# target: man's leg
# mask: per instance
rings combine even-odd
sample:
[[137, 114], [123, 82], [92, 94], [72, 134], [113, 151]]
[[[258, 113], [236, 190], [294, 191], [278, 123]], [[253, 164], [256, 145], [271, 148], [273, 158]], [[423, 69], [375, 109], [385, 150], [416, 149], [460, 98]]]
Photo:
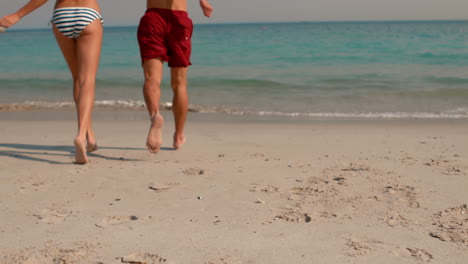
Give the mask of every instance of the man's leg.
[[148, 149], [151, 153], [155, 153], [159, 152], [162, 142], [162, 128], [164, 121], [163, 117], [160, 114], [159, 104], [160, 102], [161, 92], [160, 87], [162, 78], [163, 68], [163, 61], [159, 58], [151, 59], [144, 62], [143, 67], [145, 79], [144, 87], [143, 88], [143, 92], [146, 104], [151, 120], [151, 124], [146, 144]]
[[171, 70], [171, 85], [174, 93], [173, 98], [173, 104], [172, 106], [174, 115], [175, 125], [175, 129], [173, 145], [175, 149], [181, 148], [185, 141], [184, 129], [188, 111], [188, 104], [187, 81], [187, 75], [188, 67], [172, 67]]

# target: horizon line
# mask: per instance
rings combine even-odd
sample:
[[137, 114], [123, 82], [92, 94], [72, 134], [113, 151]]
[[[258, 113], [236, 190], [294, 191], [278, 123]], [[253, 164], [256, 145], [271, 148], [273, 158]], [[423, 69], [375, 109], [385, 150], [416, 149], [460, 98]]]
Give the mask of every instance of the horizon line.
[[[306, 21], [308, 20], [300, 21], [267, 21], [245, 22], [224, 22], [198, 23], [194, 23], [194, 25], [232, 25], [255, 24], [287, 24], [310, 23], [383, 23], [394, 22], [398, 23], [419, 22], [468, 22], [468, 19], [417, 19], [413, 20], [410, 19], [406, 20], [334, 20], [312, 21]], [[17, 28], [9, 29], [9, 31], [37, 30], [48, 29], [51, 27], [35, 27], [29, 28], [25, 27], [23, 28]], [[108, 28], [129, 27], [135, 27], [139, 24], [132, 24], [120, 25], [116, 24], [114, 25], [110, 25], [104, 26]]]

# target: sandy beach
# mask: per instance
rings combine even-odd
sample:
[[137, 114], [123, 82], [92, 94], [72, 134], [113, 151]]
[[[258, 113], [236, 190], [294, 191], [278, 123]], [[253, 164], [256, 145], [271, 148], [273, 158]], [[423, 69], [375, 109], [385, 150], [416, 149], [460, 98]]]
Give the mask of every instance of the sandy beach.
[[144, 146], [149, 124], [145, 112], [117, 112], [96, 111], [94, 123], [100, 149], [89, 157], [91, 162], [85, 166], [73, 165], [74, 151], [72, 140], [76, 130], [73, 112], [0, 112], [0, 263], [54, 264], [76, 263], [337, 263], [466, 263], [468, 256], [468, 123], [464, 120], [296, 120], [239, 116], [191, 114], [187, 126], [187, 144], [177, 152], [171, 148], [173, 127], [170, 112], [165, 111], [164, 144], [158, 155], [150, 155]]

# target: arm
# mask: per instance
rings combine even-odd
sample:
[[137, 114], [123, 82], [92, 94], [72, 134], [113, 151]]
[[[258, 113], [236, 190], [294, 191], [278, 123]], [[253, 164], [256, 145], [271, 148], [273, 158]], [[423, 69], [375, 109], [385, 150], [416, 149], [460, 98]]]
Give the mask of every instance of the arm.
[[16, 12], [1, 18], [0, 19], [0, 26], [7, 28], [11, 27], [12, 26], [17, 23], [20, 19], [46, 3], [49, 0], [30, 0], [29, 2]]
[[213, 8], [208, 1], [209, 0], [199, 0], [200, 4], [201, 7], [203, 12], [206, 17], [210, 17], [213, 10]]

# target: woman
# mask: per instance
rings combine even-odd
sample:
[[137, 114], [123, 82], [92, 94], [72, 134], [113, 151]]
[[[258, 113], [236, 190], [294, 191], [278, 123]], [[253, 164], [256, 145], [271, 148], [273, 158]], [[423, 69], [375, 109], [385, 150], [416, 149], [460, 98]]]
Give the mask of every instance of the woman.
[[[75, 162], [78, 164], [85, 164], [88, 162], [87, 153], [97, 150], [97, 146], [95, 136], [92, 127], [92, 110], [94, 102], [95, 90], [95, 82], [101, 51], [103, 30], [102, 19], [99, 6], [96, 0], [57, 0], [51, 21], [53, 25], [53, 31], [58, 44], [71, 72], [73, 80], [73, 94], [78, 116], [78, 134], [74, 140], [74, 144], [76, 149], [75, 156]], [[0, 27], [8, 28], [14, 25], [23, 17], [46, 3], [49, 0], [31, 0], [16, 12], [0, 19]]]

